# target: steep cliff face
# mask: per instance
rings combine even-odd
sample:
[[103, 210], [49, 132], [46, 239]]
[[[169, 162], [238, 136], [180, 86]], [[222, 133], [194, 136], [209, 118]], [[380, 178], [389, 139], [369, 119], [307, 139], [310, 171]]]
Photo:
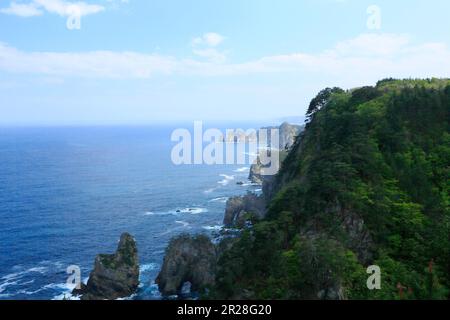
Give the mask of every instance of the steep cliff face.
[[133, 237], [127, 233], [121, 235], [117, 250], [114, 254], [99, 254], [95, 259], [94, 268], [90, 275], [87, 285], [82, 287], [82, 290], [75, 290], [74, 294], [81, 294], [81, 300], [109, 300], [131, 296], [137, 289], [139, 284], [139, 263], [136, 243]]
[[160, 291], [165, 296], [180, 295], [184, 284], [189, 282], [191, 285], [191, 291], [196, 292], [202, 291], [206, 288], [214, 285], [215, 281], [216, 261], [216, 249], [209, 238], [205, 236], [198, 236], [192, 237], [188, 235], [182, 235], [172, 239], [167, 249], [162, 268], [156, 280]]
[[[450, 152], [450, 80], [429, 80], [381, 81], [374, 87], [365, 87], [347, 91], [335, 88], [323, 90], [312, 102], [309, 111], [310, 120], [300, 139], [295, 142], [283, 163], [280, 172], [264, 191], [269, 202], [265, 219], [254, 224], [252, 230], [245, 230], [229, 250], [218, 260], [216, 284], [211, 293], [212, 298], [233, 298], [242, 296], [259, 299], [398, 299], [398, 283], [410, 291], [402, 298], [421, 299], [448, 299], [450, 280], [447, 271], [450, 265], [450, 214], [448, 209]], [[383, 283], [380, 290], [368, 290], [366, 267], [373, 264], [381, 267]]]
[[247, 221], [260, 220], [264, 218], [266, 211], [266, 203], [264, 197], [250, 193], [246, 195], [238, 197], [232, 197], [227, 201], [223, 224], [227, 227], [243, 227]]
[[[304, 125], [299, 125], [289, 124], [288, 122], [284, 122], [279, 126], [266, 127], [260, 128], [267, 130], [267, 139], [268, 139], [267, 143], [269, 147], [281, 150], [287, 150], [291, 148], [295, 142], [296, 138], [303, 129], [304, 131]], [[270, 135], [272, 129], [277, 129], [279, 134], [279, 140], [277, 145], [271, 139], [271, 133]], [[261, 137], [258, 133], [259, 140]]]
[[[272, 148], [280, 150], [280, 157], [282, 161], [290, 149], [291, 149], [300, 133], [304, 130], [304, 126], [294, 125], [285, 122], [279, 127], [267, 127], [262, 129], [269, 129], [267, 130], [275, 129], [279, 129], [279, 144], [274, 146], [269, 138], [268, 145]], [[270, 182], [272, 178], [272, 175], [266, 177], [261, 170], [266, 166], [261, 163], [259, 156], [250, 167], [249, 180], [253, 183], [262, 185], [266, 182]], [[267, 137], [270, 138], [270, 135]]]
[[279, 127], [280, 137], [279, 145], [278, 149], [283, 150], [287, 150], [291, 148], [294, 144], [297, 137], [304, 128], [304, 126], [297, 125], [293, 125], [286, 122], [285, 122]]

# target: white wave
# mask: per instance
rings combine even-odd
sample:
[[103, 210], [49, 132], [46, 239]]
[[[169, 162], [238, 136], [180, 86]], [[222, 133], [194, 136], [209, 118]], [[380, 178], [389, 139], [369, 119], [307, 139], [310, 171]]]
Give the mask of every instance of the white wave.
[[18, 285], [18, 282], [16, 281], [6, 281], [0, 284], [0, 293], [1, 293], [8, 287], [14, 285]]
[[205, 190], [204, 193], [207, 194], [214, 192], [217, 188], [212, 188]]
[[209, 200], [209, 202], [217, 202], [226, 203], [229, 198], [227, 197], [220, 197], [216, 198]]
[[223, 227], [223, 225], [216, 225], [214, 226], [203, 226], [202, 228], [209, 231], [220, 231]]
[[59, 294], [55, 295], [52, 299], [53, 300], [80, 300], [80, 296], [73, 296], [72, 292], [76, 285], [75, 284], [65, 283], [53, 283], [47, 285], [42, 288], [45, 289], [52, 289], [56, 291], [59, 291]]
[[184, 221], [174, 221], [177, 223], [182, 225], [182, 227], [186, 227], [189, 226], [189, 223]]
[[38, 289], [34, 291], [22, 290], [17, 291], [17, 294], [32, 295], [33, 295], [42, 291], [42, 289]]
[[127, 297], [122, 298], [118, 298], [115, 300], [120, 301], [124, 301], [133, 300], [137, 295], [138, 294], [133, 294]]
[[234, 171], [234, 172], [241, 173], [249, 171], [250, 168], [248, 167], [241, 167], [243, 168], [239, 168], [235, 170]]
[[74, 289], [75, 288], [75, 284], [63, 283], [53, 283], [43, 286], [44, 289], [63, 290], [70, 290], [70, 291]]
[[69, 291], [70, 292], [65, 292], [60, 294], [53, 297], [52, 300], [80, 300], [80, 298], [79, 296], [75, 296]]
[[186, 207], [188, 208], [178, 209], [177, 209], [173, 211], [170, 211], [174, 214], [179, 213], [187, 213], [195, 215], [195, 214], [199, 214], [203, 213], [208, 212], [208, 209], [199, 207]]
[[48, 271], [48, 268], [46, 267], [35, 267], [31, 268], [25, 271], [24, 273], [30, 273], [32, 272], [44, 274]]
[[0, 278], [1, 280], [5, 280], [7, 281], [16, 279], [21, 277], [25, 274], [23, 273], [13, 273], [9, 274]]
[[147, 216], [159, 216], [170, 215], [174, 215], [177, 213], [172, 211], [162, 212], [154, 212], [148, 211], [150, 212], [145, 212], [144, 215]]
[[236, 178], [232, 175], [220, 174], [220, 176], [224, 178], [220, 181], [218, 181], [218, 184], [220, 184], [224, 186], [228, 185], [230, 181], [234, 180]]
[[199, 207], [188, 207], [184, 208], [177, 208], [169, 211], [159, 212], [155, 212], [151, 211], [147, 212], [144, 213], [145, 216], [153, 216], [176, 215], [187, 213], [192, 214], [198, 214], [206, 212], [208, 212], [208, 209]]
[[140, 271], [141, 273], [144, 272], [155, 270], [159, 268], [159, 264], [157, 263], [148, 263], [150, 264], [145, 264], [140, 266]]
[[29, 284], [34, 281], [35, 280], [33, 280], [26, 282], [20, 282], [24, 276], [30, 273], [38, 273], [45, 274], [48, 270], [48, 268], [44, 267], [35, 267], [27, 269], [21, 272], [17, 272], [9, 274], [6, 275], [1, 278], [0, 279], [4, 281], [0, 284], [0, 293], [4, 291], [7, 287], [15, 285], [16, 286], [22, 286], [28, 284]]

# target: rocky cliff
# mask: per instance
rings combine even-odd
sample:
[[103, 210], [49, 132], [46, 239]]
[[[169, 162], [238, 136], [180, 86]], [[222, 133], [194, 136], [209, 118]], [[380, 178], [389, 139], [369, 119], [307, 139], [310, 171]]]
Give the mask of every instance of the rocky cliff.
[[[266, 194], [268, 209], [264, 219], [241, 233], [239, 238], [217, 263], [216, 285], [211, 291], [211, 299], [232, 299], [238, 297], [263, 299], [449, 299], [450, 277], [447, 272], [450, 262], [448, 169], [450, 149], [449, 121], [450, 103], [450, 79], [402, 80], [387, 79], [379, 82], [375, 87], [364, 87], [347, 91], [337, 88], [325, 88], [311, 102], [308, 113], [309, 121], [301, 139], [293, 145]], [[382, 271], [382, 284], [380, 290], [368, 290], [367, 285], [367, 267], [377, 265]], [[399, 292], [399, 285], [406, 290]]]
[[139, 286], [139, 267], [137, 247], [135, 239], [129, 233], [125, 233], [121, 235], [117, 250], [114, 254], [99, 254], [95, 259], [94, 268], [90, 275], [87, 285], [83, 286], [81, 290], [75, 290], [73, 294], [81, 294], [81, 300], [109, 300], [131, 296]]
[[192, 292], [201, 292], [208, 287], [214, 285], [215, 281], [216, 259], [216, 249], [209, 238], [201, 235], [192, 237], [188, 235], [182, 235], [172, 239], [167, 249], [162, 268], [156, 280], [160, 291], [164, 296], [179, 295], [182, 293], [182, 288], [185, 283], [190, 283]]
[[[280, 150], [280, 158], [284, 158], [289, 150], [291, 149], [300, 133], [304, 130], [304, 126], [294, 125], [285, 122], [279, 127], [266, 127], [262, 129], [269, 129], [267, 130], [275, 129], [279, 130], [279, 145], [273, 145], [269, 138], [268, 145], [269, 147], [274, 148]], [[271, 176], [266, 176], [262, 174], [262, 170], [265, 166], [261, 162], [259, 156], [251, 166], [249, 174], [249, 180], [253, 183], [263, 185], [264, 181], [269, 181], [271, 178]], [[270, 135], [267, 136], [270, 138]]]
[[266, 204], [265, 200], [263, 196], [259, 196], [251, 193], [246, 194], [248, 195], [243, 196], [233, 197], [228, 200], [226, 204], [226, 208], [223, 223], [227, 227], [235, 227], [242, 228], [247, 221], [260, 220], [264, 218], [266, 211]]

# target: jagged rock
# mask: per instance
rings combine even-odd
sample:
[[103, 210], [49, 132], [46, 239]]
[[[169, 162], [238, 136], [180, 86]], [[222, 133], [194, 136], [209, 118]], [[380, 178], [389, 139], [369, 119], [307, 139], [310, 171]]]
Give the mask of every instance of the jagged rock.
[[86, 293], [87, 288], [86, 284], [82, 283], [80, 284], [80, 288], [77, 288], [73, 289], [72, 294], [72, 295], [76, 296], [80, 296]]
[[286, 122], [285, 122], [280, 126], [279, 131], [280, 129], [279, 149], [282, 150], [284, 149], [287, 150], [291, 148], [295, 142], [295, 139], [304, 128], [304, 126], [294, 125], [292, 125]]
[[[287, 150], [291, 149], [295, 142], [298, 135], [304, 130], [304, 126], [296, 125], [292, 125], [286, 122], [285, 122], [279, 127], [266, 127], [261, 129], [268, 129], [266, 130], [279, 129], [279, 145], [272, 145], [271, 136], [268, 132], [268, 147], [277, 149], [282, 152], [286, 152]], [[259, 155], [254, 163], [250, 166], [249, 179], [252, 183], [263, 185], [266, 180], [270, 182], [272, 175], [264, 175], [263, 170], [266, 166], [262, 164]]]
[[252, 164], [250, 168], [249, 177], [248, 177], [251, 182], [255, 184], [259, 184], [262, 185], [263, 183], [263, 177], [261, 174], [262, 165], [261, 164], [258, 157], [256, 161]]
[[192, 237], [188, 235], [182, 235], [172, 239], [166, 251], [162, 268], [155, 282], [157, 283], [160, 291], [164, 296], [179, 295], [182, 293], [183, 285], [188, 282], [190, 283], [192, 292], [199, 292], [210, 286], [214, 285], [215, 281], [216, 259], [216, 250], [210, 239], [203, 235]]
[[81, 300], [107, 300], [127, 297], [133, 294], [139, 286], [139, 266], [137, 248], [134, 238], [128, 232], [121, 235], [117, 250], [114, 254], [100, 254], [96, 256], [93, 270], [90, 275], [87, 285], [80, 290], [74, 292], [74, 294], [82, 294]]
[[[297, 125], [293, 125], [285, 122], [278, 127], [263, 127], [262, 129], [268, 130], [267, 134], [268, 144], [269, 147], [274, 148], [281, 150], [287, 150], [291, 148], [295, 142], [296, 138], [304, 128], [304, 126]], [[272, 145], [270, 130], [274, 129], [279, 129], [279, 141], [278, 145]], [[258, 137], [260, 136], [258, 133]]]
[[230, 227], [243, 227], [245, 223], [250, 217], [255, 218], [259, 220], [265, 217], [266, 211], [266, 205], [264, 197], [260, 196], [250, 193], [246, 194], [248, 195], [243, 196], [233, 197], [229, 199], [226, 204], [225, 216], [223, 222], [225, 226]]
[[348, 237], [348, 244], [349, 248], [353, 250], [357, 255], [359, 261], [363, 264], [367, 264], [372, 261], [373, 257], [373, 240], [368, 229], [365, 226], [364, 219], [363, 221], [362, 217], [355, 213], [347, 210], [341, 210], [340, 215], [339, 213], [342, 223], [342, 228], [345, 230]]

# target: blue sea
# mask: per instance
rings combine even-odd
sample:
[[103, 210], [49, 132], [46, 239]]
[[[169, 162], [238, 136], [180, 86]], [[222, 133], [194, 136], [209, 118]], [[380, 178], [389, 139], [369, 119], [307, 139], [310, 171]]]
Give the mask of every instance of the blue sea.
[[[68, 266], [77, 264], [81, 269], [81, 278], [86, 281], [93, 266], [95, 256], [100, 253], [114, 253], [121, 233], [127, 231], [135, 237], [138, 245], [141, 273], [141, 284], [138, 292], [132, 299], [161, 299], [154, 281], [161, 267], [166, 246], [171, 237], [181, 233], [205, 233], [211, 235], [221, 227], [227, 198], [250, 191], [260, 192], [259, 187], [249, 184], [247, 180], [249, 165], [174, 165], [171, 160], [171, 150], [176, 143], [170, 140], [172, 130], [180, 126], [158, 126], [142, 127], [78, 127], [56, 128], [0, 128], [0, 299], [55, 299], [70, 298], [71, 287], [66, 284]], [[249, 125], [243, 129], [257, 127]]]

